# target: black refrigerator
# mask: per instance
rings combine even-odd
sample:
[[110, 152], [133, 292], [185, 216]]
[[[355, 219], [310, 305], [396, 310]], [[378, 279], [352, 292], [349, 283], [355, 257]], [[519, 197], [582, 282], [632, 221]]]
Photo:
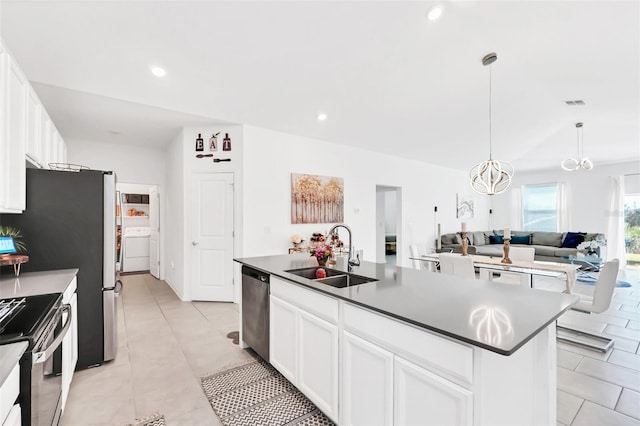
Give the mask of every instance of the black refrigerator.
[[76, 370], [85, 369], [115, 358], [117, 349], [116, 298], [120, 290], [119, 281], [116, 285], [116, 206], [115, 173], [94, 170], [62, 171], [35, 169], [27, 169], [26, 182], [26, 210], [21, 214], [5, 214], [0, 216], [0, 224], [17, 228], [22, 232], [30, 260], [21, 267], [22, 273], [49, 270], [78, 268], [77, 283], [78, 313], [78, 360]]

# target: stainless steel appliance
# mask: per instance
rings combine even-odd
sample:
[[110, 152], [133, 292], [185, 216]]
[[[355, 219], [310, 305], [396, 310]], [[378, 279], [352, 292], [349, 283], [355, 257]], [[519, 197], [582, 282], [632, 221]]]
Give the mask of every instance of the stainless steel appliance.
[[35, 169], [27, 169], [27, 194], [25, 213], [0, 215], [1, 224], [21, 229], [24, 241], [29, 250], [29, 262], [22, 266], [23, 272], [78, 268], [77, 283], [78, 311], [78, 370], [98, 365], [115, 358], [118, 345], [116, 341], [116, 306], [115, 299], [121, 288], [120, 284], [116, 282], [116, 206], [115, 175], [111, 172], [91, 170], [82, 170], [78, 172]]
[[[22, 341], [28, 341], [28, 347], [20, 362], [20, 392], [18, 400], [21, 406], [22, 426], [45, 426], [58, 425], [61, 413], [62, 378], [61, 374], [62, 362], [62, 342], [71, 325], [72, 317], [70, 306], [62, 303], [62, 294], [47, 294], [0, 301], [0, 323], [2, 327], [0, 334], [0, 344], [7, 344]], [[67, 314], [66, 323], [62, 325], [62, 312]]]
[[242, 270], [242, 339], [248, 345], [261, 357], [266, 361], [269, 361], [269, 321], [270, 309], [269, 311], [270, 278], [269, 274], [260, 271], [243, 265]]

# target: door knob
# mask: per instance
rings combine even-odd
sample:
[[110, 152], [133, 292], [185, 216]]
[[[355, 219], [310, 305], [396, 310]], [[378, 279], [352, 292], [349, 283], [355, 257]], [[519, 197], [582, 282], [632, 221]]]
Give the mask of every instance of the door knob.
[[199, 243], [194, 241], [192, 243], [193, 246], [197, 246]]

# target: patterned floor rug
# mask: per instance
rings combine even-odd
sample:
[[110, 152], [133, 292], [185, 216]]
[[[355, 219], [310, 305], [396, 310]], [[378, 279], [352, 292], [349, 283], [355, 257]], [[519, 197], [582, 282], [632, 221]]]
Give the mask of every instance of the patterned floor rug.
[[214, 411], [224, 425], [229, 426], [271, 426], [284, 425], [291, 426], [295, 425], [308, 426], [330, 426], [335, 425], [319, 409], [268, 363], [261, 360], [256, 360], [221, 372], [205, 376], [201, 380], [203, 389]]
[[139, 418], [135, 420], [136, 421], [122, 426], [166, 426], [164, 415], [160, 414], [153, 414], [143, 418]]

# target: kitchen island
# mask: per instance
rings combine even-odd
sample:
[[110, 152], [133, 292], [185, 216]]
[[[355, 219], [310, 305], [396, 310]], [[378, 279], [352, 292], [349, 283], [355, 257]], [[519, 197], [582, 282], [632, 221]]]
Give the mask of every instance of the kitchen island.
[[235, 259], [240, 263], [270, 274], [270, 362], [333, 420], [340, 424], [555, 424], [556, 408], [556, 365], [555, 320], [579, 300], [577, 296], [528, 289], [480, 280], [466, 279], [424, 271], [367, 262], [353, 269], [352, 273], [376, 280], [345, 288], [337, 288], [287, 271], [316, 266], [315, 259], [303, 254]]

